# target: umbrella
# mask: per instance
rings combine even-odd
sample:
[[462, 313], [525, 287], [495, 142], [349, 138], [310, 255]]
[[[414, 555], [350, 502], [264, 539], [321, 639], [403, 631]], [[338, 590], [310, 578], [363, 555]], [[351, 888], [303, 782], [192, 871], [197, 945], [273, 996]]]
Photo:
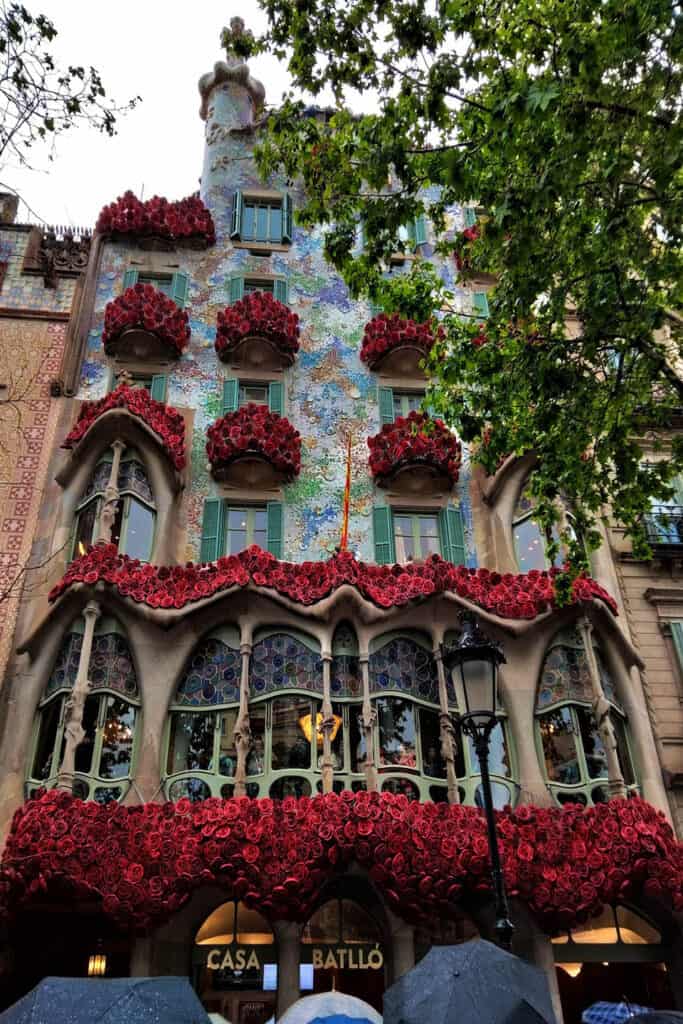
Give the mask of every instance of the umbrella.
[[650, 1010], [646, 1007], [622, 1001], [618, 1003], [605, 1001], [599, 1001], [588, 1007], [582, 1014], [582, 1024], [619, 1024], [623, 1021], [631, 1021], [636, 1015], [649, 1014]]
[[382, 1024], [382, 1018], [372, 1006], [353, 996], [337, 991], [331, 991], [303, 997], [291, 1006], [279, 1020], [277, 1024]]
[[98, 979], [46, 977], [33, 990], [0, 1015], [0, 1024], [91, 1024], [96, 1021], [100, 1024], [154, 1024], [161, 1021], [165, 1024], [209, 1024], [209, 1017], [187, 979], [178, 977]]
[[384, 1024], [460, 1024], [464, 1021], [484, 1021], [488, 1024], [556, 1024], [545, 974], [540, 969], [484, 940], [474, 940], [457, 946], [433, 946], [421, 962], [386, 991], [384, 998]]
[[683, 1019], [683, 1013], [672, 1011], [662, 1011], [653, 1010], [640, 1013], [630, 1019], [629, 1024], [679, 1024]]

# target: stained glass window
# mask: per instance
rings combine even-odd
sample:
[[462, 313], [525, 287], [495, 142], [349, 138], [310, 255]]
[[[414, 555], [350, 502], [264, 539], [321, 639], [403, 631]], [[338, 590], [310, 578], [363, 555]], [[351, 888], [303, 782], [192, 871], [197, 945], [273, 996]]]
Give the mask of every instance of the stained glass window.
[[232, 648], [217, 638], [209, 638], [197, 647], [190, 659], [177, 691], [174, 704], [184, 707], [199, 707], [229, 704], [238, 702], [241, 676], [241, 656], [239, 650]]
[[408, 693], [415, 697], [438, 705], [438, 679], [435, 661], [431, 652], [408, 637], [396, 637], [369, 655], [370, 689], [373, 693], [390, 690]]
[[301, 689], [322, 694], [322, 660], [319, 653], [315, 652], [300, 640], [285, 634], [277, 633], [258, 641], [253, 647], [251, 661], [250, 692], [252, 696], [260, 696], [282, 689]]

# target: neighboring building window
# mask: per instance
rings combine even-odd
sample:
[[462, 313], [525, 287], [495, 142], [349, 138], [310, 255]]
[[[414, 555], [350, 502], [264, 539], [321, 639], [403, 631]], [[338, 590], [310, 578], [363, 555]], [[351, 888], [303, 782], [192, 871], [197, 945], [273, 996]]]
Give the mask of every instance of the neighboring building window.
[[[82, 799], [90, 799], [103, 803], [121, 799], [127, 791], [133, 770], [136, 720], [140, 704], [134, 664], [127, 641], [116, 620], [104, 618], [97, 623], [89, 668], [90, 691], [85, 701], [83, 715], [84, 741], [76, 748], [74, 795]], [[64, 640], [40, 703], [26, 786], [31, 791], [40, 786], [53, 787], [56, 783], [64, 751], [65, 706], [75, 682], [79, 663], [84, 625], [79, 619]]]
[[[525, 572], [532, 570], [545, 570], [550, 568], [551, 564], [546, 555], [546, 540], [535, 518], [535, 505], [528, 484], [521, 493], [514, 510], [512, 525], [515, 550], [520, 571]], [[561, 547], [553, 564], [560, 568], [566, 560], [566, 549]], [[570, 513], [565, 513], [568, 531], [574, 536]], [[552, 531], [553, 539], [558, 540], [559, 534], [556, 525]]]
[[658, 499], [651, 499], [651, 510], [645, 521], [647, 536], [650, 543], [655, 549], [669, 547], [680, 549], [683, 545], [683, 478], [677, 475], [671, 482], [674, 492], [671, 498], [666, 500]]
[[291, 244], [293, 225], [291, 197], [286, 193], [279, 197], [261, 198], [237, 191], [234, 195], [231, 230], [231, 238], [244, 242], [255, 242], [263, 244]]
[[388, 564], [426, 558], [431, 554], [437, 554], [456, 565], [465, 564], [466, 557], [463, 525], [460, 510], [452, 506], [434, 511], [414, 511], [395, 510], [388, 506], [376, 506], [373, 510], [373, 525], [375, 548], [375, 561], [379, 564]]
[[155, 288], [170, 297], [182, 309], [187, 303], [189, 288], [189, 276], [183, 272], [178, 272], [170, 274], [140, 271], [131, 267], [124, 273], [123, 282], [123, 291], [139, 283], [151, 284]]
[[[127, 449], [122, 453], [117, 484], [120, 496], [111, 535], [111, 542], [117, 545], [120, 552], [143, 561], [149, 561], [152, 553], [155, 532], [156, 508], [151, 487], [144, 464], [138, 452], [133, 449]], [[106, 487], [110, 478], [112, 454], [109, 450], [98, 462], [87, 486], [83, 497], [76, 511], [70, 555], [74, 558], [85, 553], [87, 546], [97, 541], [100, 517], [104, 504]]]
[[[545, 657], [537, 694], [536, 713], [542, 758], [549, 787], [558, 803], [577, 802], [585, 805], [606, 802], [609, 798], [607, 783], [607, 759], [603, 743], [597, 729], [592, 710], [593, 695], [587, 657], [580, 635], [574, 629], [565, 629], [555, 636]], [[610, 716], [617, 737], [619, 762], [626, 786], [635, 791], [636, 784], [627, 736], [626, 717], [617, 700], [614, 685], [598, 647], [593, 645], [605, 695], [611, 705]]]
[[284, 409], [284, 389], [282, 381], [259, 382], [235, 378], [229, 378], [223, 381], [222, 416], [232, 412], [251, 402], [268, 406], [270, 411], [282, 416]]
[[278, 557], [282, 558], [283, 516], [283, 505], [279, 502], [269, 502], [264, 505], [232, 504], [218, 498], [205, 499], [200, 557], [202, 562], [214, 561], [223, 555], [236, 553], [256, 544]]

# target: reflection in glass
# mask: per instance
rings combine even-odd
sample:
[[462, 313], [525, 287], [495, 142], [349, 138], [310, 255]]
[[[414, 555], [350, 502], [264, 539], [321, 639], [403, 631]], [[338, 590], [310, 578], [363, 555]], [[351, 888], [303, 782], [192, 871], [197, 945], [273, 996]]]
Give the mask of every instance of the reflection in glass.
[[174, 802], [186, 797], [192, 802], [198, 802], [210, 797], [211, 793], [208, 785], [203, 780], [194, 778], [176, 780], [169, 788], [169, 799]]
[[251, 776], [262, 774], [265, 770], [265, 726], [266, 706], [262, 704], [253, 706], [250, 711], [251, 746], [247, 758], [247, 775]]
[[539, 725], [547, 775], [549, 780], [567, 784], [572, 784], [580, 782], [580, 775], [571, 710], [565, 706], [539, 717]]
[[309, 782], [306, 778], [293, 776], [286, 776], [275, 781], [270, 788], [270, 797], [276, 799], [283, 799], [287, 797], [293, 797], [298, 798], [311, 795], [311, 786]]
[[[489, 755], [489, 772], [509, 778], [511, 773], [505, 733], [502, 723], [498, 722], [490, 734]], [[469, 749], [472, 774], [480, 773], [479, 761], [472, 740], [468, 736], [467, 740]]]
[[396, 698], [381, 698], [376, 701], [379, 727], [380, 766], [396, 765], [412, 768], [417, 767], [416, 750], [415, 714], [412, 702]]
[[293, 768], [307, 769], [311, 767], [311, 745], [304, 734], [300, 721], [304, 716], [317, 713], [317, 704], [308, 699], [292, 696], [274, 699], [272, 706], [272, 769]]
[[425, 708], [420, 708], [419, 712], [421, 748], [422, 752], [422, 765], [424, 774], [436, 778], [446, 778], [446, 766], [441, 754], [440, 731], [438, 714]]
[[213, 746], [215, 719], [214, 713], [195, 713], [175, 712], [171, 717], [171, 734], [168, 753], [167, 770], [169, 775], [188, 770], [202, 770], [211, 771], [213, 767]]
[[410, 801], [419, 801], [419, 790], [417, 786], [411, 779], [397, 778], [389, 778], [384, 781], [382, 785], [382, 792], [388, 792], [397, 795], [403, 795]]
[[304, 927], [301, 938], [302, 943], [309, 944], [329, 943], [334, 944], [339, 942], [341, 934], [340, 900], [329, 900], [315, 911]]
[[147, 562], [151, 556], [153, 541], [155, 516], [152, 510], [145, 505], [129, 497], [127, 501], [127, 520], [125, 534], [125, 541], [122, 547], [122, 553]]
[[78, 512], [73, 546], [72, 557], [75, 558], [85, 553], [86, 549], [94, 540], [94, 532], [99, 510], [99, 499], [93, 499]]
[[[492, 781], [491, 786], [493, 806], [497, 810], [503, 810], [511, 801], [511, 795], [508, 787], [496, 781]], [[475, 805], [480, 808], [484, 808], [484, 797], [482, 785], [477, 786], [475, 793]]]
[[577, 706], [576, 711], [578, 719], [589, 778], [606, 778], [608, 774], [606, 752], [601, 738], [596, 727], [594, 716], [589, 709]]
[[63, 699], [53, 700], [41, 709], [39, 734], [31, 774], [33, 778], [43, 781], [49, 779], [52, 773], [57, 774], [59, 766], [55, 764], [53, 770], [53, 758], [58, 726], [63, 703]]
[[381, 934], [379, 927], [369, 913], [355, 901], [349, 900], [341, 900], [341, 911], [342, 931], [341, 938], [343, 942], [352, 943], [365, 943], [380, 942]]
[[134, 707], [117, 697], [107, 696], [106, 701], [99, 774], [104, 779], [118, 779], [127, 777], [130, 772], [133, 745], [136, 711]]
[[362, 707], [359, 705], [351, 705], [349, 709], [350, 735], [351, 772], [356, 773], [360, 773], [364, 771], [367, 755], [367, 747], [365, 739], [365, 735], [362, 726]]
[[234, 741], [234, 729], [238, 713], [236, 708], [219, 713], [219, 774], [228, 777], [234, 776], [237, 762], [237, 753]]
[[94, 801], [101, 804], [106, 804], [118, 801], [122, 795], [122, 791], [121, 787], [114, 786], [112, 787], [97, 787], [94, 792]]
[[429, 798], [435, 803], [448, 803], [448, 791], [446, 787], [440, 786], [429, 786]]
[[91, 771], [99, 708], [99, 697], [91, 695], [86, 698], [83, 714], [82, 725], [85, 734], [82, 741], [76, 749], [75, 756], [75, 770], [80, 773], [87, 774]]

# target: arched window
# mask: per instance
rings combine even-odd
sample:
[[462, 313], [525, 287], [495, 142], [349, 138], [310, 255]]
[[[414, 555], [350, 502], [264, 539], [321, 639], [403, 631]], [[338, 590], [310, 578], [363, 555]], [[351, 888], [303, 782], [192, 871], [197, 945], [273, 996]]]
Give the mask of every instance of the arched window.
[[[121, 799], [128, 789], [134, 766], [135, 728], [140, 703], [136, 675], [128, 642], [115, 619], [104, 617], [99, 620], [95, 632], [89, 668], [90, 691], [85, 701], [82, 724], [86, 735], [76, 750], [74, 796], [103, 803]], [[51, 787], [56, 783], [64, 751], [65, 704], [76, 681], [84, 628], [83, 620], [77, 620], [65, 638], [50, 676], [39, 708], [28, 773], [27, 787], [30, 792], [40, 786]]]
[[[552, 566], [545, 552], [547, 541], [534, 516], [535, 506], [528, 480], [517, 501], [513, 514], [512, 527], [515, 552], [520, 571], [525, 572], [532, 570], [546, 570]], [[565, 560], [565, 551], [561, 549], [555, 559], [553, 564], [558, 567], [562, 566]], [[573, 536], [572, 518], [570, 513], [565, 512], [566, 527]], [[556, 525], [552, 531], [553, 540], [557, 540], [559, 535]]]
[[[149, 561], [153, 550], [156, 510], [152, 489], [140, 454], [132, 447], [122, 452], [117, 485], [120, 497], [112, 530], [111, 541], [116, 544], [121, 552], [142, 561]], [[110, 449], [101, 457], [97, 464], [75, 513], [71, 554], [72, 558], [84, 553], [88, 545], [95, 542], [105, 498], [105, 491], [110, 477], [113, 455]]]
[[238, 628], [228, 626], [208, 637], [198, 645], [185, 668], [170, 711], [166, 760], [167, 794], [171, 801], [186, 797], [193, 801], [215, 796], [229, 797], [233, 794], [237, 755], [234, 743], [234, 729], [238, 713], [241, 671], [240, 639]]
[[[536, 712], [540, 750], [550, 790], [559, 803], [579, 802], [585, 805], [608, 801], [606, 753], [592, 713], [593, 694], [587, 658], [581, 637], [574, 628], [561, 630], [552, 641], [543, 664], [537, 695]], [[611, 706], [610, 716], [617, 738], [617, 752], [626, 787], [635, 790], [635, 779], [628, 741], [626, 717], [618, 702], [613, 683], [598, 646], [593, 646], [605, 695]]]
[[334, 898], [326, 901], [312, 915], [302, 930], [300, 955], [302, 979], [306, 978], [306, 967], [310, 981], [305, 987], [316, 992], [338, 990], [363, 999], [381, 1011], [383, 993], [385, 989], [385, 967], [382, 928], [369, 911], [358, 899]]

